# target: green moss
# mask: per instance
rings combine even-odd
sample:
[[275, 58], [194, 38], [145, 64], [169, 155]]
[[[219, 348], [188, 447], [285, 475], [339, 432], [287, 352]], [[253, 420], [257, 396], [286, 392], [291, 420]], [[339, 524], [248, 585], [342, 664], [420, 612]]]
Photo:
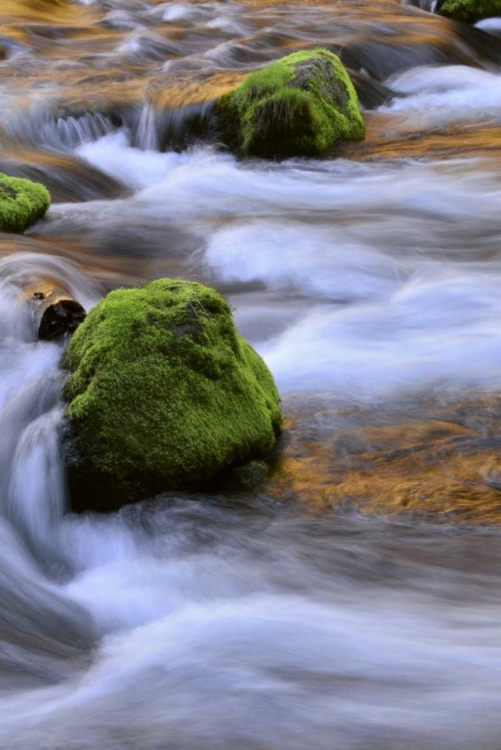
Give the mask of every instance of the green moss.
[[501, 16], [501, 0], [447, 0], [439, 8], [438, 13], [448, 18], [466, 23], [473, 24], [483, 19], [492, 17]]
[[50, 203], [50, 194], [44, 186], [26, 179], [11, 177], [0, 173], [0, 231], [7, 232], [23, 232], [32, 224], [43, 216], [49, 207]]
[[73, 336], [63, 357], [62, 366], [72, 372], [65, 386], [64, 394], [69, 403], [67, 410], [70, 480], [78, 493], [78, 484], [84, 484], [87, 494], [100, 493], [100, 500], [76, 499], [77, 510], [92, 505], [107, 509], [161, 490], [198, 488], [223, 470], [263, 455], [273, 448], [281, 426], [278, 394], [272, 376], [263, 361], [236, 331], [228, 303], [214, 290], [196, 283], [162, 278], [142, 288], [113, 291], [92, 310]]
[[317, 156], [323, 154], [341, 140], [359, 140], [365, 137], [365, 126], [359, 110], [356, 92], [346, 70], [337, 56], [322, 48], [291, 54], [252, 74], [237, 88], [221, 97], [216, 104], [216, 113], [222, 138], [230, 148], [240, 154], [268, 157]]

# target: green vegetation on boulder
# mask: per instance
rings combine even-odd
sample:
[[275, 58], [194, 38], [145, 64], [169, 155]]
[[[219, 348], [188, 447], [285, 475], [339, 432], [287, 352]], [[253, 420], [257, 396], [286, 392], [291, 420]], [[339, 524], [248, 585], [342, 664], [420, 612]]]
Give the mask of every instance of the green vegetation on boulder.
[[0, 173], [0, 232], [22, 232], [45, 214], [50, 205], [50, 194], [44, 186], [26, 179], [11, 177]]
[[501, 0], [446, 0], [443, 3], [438, 5], [437, 12], [442, 15], [448, 18], [466, 23], [473, 24], [483, 19], [492, 17], [501, 16]]
[[342, 140], [362, 140], [365, 135], [365, 125], [359, 109], [357, 95], [346, 70], [337, 56], [324, 49], [316, 49], [291, 54], [249, 75], [243, 83], [217, 100], [215, 110], [221, 137], [230, 149], [244, 156], [254, 155], [269, 158], [284, 158], [298, 156], [321, 156]]
[[224, 470], [243, 464], [272, 451], [281, 428], [279, 397], [271, 374], [261, 358], [236, 331], [228, 303], [215, 290], [197, 283], [171, 279], [159, 279], [142, 288], [113, 291], [91, 311], [70, 340], [61, 364], [71, 372], [63, 391], [68, 404], [63, 434], [72, 503], [75, 510], [93, 507], [99, 510], [108, 510], [163, 490], [194, 489], [206, 484]]

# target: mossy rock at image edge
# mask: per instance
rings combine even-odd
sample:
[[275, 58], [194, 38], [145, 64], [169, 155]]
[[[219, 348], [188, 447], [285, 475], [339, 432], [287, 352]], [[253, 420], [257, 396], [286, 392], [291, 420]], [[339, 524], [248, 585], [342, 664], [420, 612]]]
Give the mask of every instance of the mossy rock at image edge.
[[217, 100], [215, 111], [221, 138], [231, 150], [243, 156], [258, 156], [266, 158], [285, 158], [297, 156], [321, 156], [342, 140], [362, 140], [365, 135], [365, 125], [359, 109], [357, 94], [346, 70], [337, 56], [324, 49], [316, 49], [291, 54], [248, 76], [243, 83]]
[[27, 179], [12, 177], [0, 173], [0, 232], [22, 232], [38, 220], [43, 217], [50, 205], [50, 195], [47, 189], [42, 185]]
[[64, 386], [64, 396], [68, 403], [63, 428], [63, 444], [67, 465], [72, 507], [78, 511], [90, 508], [106, 511], [162, 491], [201, 488], [221, 472], [267, 454], [274, 448], [282, 423], [278, 393], [271, 374], [262, 359], [236, 331], [229, 305], [215, 290], [197, 283], [161, 278], [142, 288], [114, 290], [92, 310], [73, 336], [62, 358], [61, 366], [71, 372]]
[[446, 1], [438, 4], [437, 9], [437, 13], [450, 19], [470, 24], [476, 23], [482, 19], [501, 16], [501, 0], [444, 0]]

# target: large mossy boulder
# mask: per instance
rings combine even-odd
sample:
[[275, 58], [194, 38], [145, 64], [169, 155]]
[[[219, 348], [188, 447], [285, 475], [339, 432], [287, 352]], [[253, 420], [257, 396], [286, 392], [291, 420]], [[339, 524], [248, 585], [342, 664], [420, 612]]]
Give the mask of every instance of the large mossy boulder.
[[488, 18], [501, 16], [501, 0], [446, 0], [437, 4], [437, 12], [442, 15], [448, 18], [470, 24], [474, 24], [481, 20]]
[[297, 156], [321, 156], [342, 140], [362, 140], [365, 135], [365, 125], [359, 109], [357, 95], [346, 70], [337, 56], [322, 48], [291, 54], [248, 76], [243, 83], [216, 101], [215, 112], [221, 137], [230, 149], [243, 156], [256, 156], [268, 158], [285, 158]]
[[272, 376], [261, 358], [236, 331], [229, 305], [215, 290], [197, 283], [170, 279], [159, 279], [142, 288], [113, 291], [91, 311], [71, 339], [62, 360], [62, 367], [71, 373], [64, 386], [64, 396], [68, 403], [63, 430], [63, 442], [67, 463], [72, 507], [78, 511], [89, 508], [106, 511], [164, 490], [196, 489], [204, 486], [225, 470], [245, 463], [271, 452], [281, 428], [279, 398]]
[[11, 177], [0, 173], [0, 232], [23, 232], [45, 214], [50, 205], [50, 195], [46, 188], [40, 184], [27, 179]]

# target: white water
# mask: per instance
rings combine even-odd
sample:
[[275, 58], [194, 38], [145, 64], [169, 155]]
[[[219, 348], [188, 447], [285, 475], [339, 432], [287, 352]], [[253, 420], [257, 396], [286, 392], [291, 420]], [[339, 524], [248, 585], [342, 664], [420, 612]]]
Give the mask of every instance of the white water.
[[[125, 215], [130, 223], [187, 227], [201, 239], [190, 263], [217, 282], [243, 286], [256, 281], [263, 286], [269, 305], [264, 323], [254, 300], [241, 303], [238, 294], [233, 299], [237, 317], [273, 370], [282, 392], [318, 389], [371, 397], [396, 387], [406, 389], [435, 383], [490, 386], [497, 383], [501, 366], [500, 296], [501, 270], [499, 263], [501, 176], [498, 166], [467, 159], [432, 164], [406, 160], [392, 165], [364, 164], [339, 160], [331, 162], [292, 161], [280, 165], [244, 165], [208, 149], [162, 154], [130, 148], [122, 132], [78, 149], [92, 163], [141, 190], [121, 204], [82, 204], [78, 210], [83, 222], [101, 210], [110, 223]], [[53, 213], [63, 217], [75, 207], [60, 206]]]
[[[0, 651], [0, 662], [8, 675], [25, 674], [30, 690], [11, 690], [2, 697], [0, 744], [6, 750], [198, 748], [347, 748], [491, 748], [499, 729], [501, 671], [498, 545], [497, 536], [458, 537], [445, 530], [408, 530], [356, 518], [330, 521], [337, 533], [326, 534], [325, 524], [260, 504], [243, 514], [203, 498], [145, 505], [108, 518], [60, 518], [62, 499], [60, 470], [53, 441], [59, 407], [57, 388], [44, 397], [52, 377], [57, 379], [58, 346], [34, 343], [29, 321], [10, 314], [15, 287], [38, 273], [57, 275], [89, 306], [97, 293], [62, 260], [20, 256], [3, 262], [6, 291], [3, 330], [2, 420], [13, 458], [4, 511], [27, 548], [17, 550], [16, 586], [0, 579], [6, 593], [29, 587], [23, 603], [12, 604], [10, 628], [36, 632], [42, 621], [51, 633], [55, 622], [67, 632], [63, 654], [55, 654], [52, 640], [40, 637], [30, 646]], [[401, 164], [391, 169], [347, 164], [291, 164], [270, 168], [237, 166], [233, 160], [204, 151], [180, 156], [110, 150], [106, 151], [138, 176], [147, 164], [158, 180], [126, 203], [129, 217], [145, 212], [173, 222], [192, 216], [196, 231], [210, 234], [201, 260], [217, 280], [260, 281], [284, 300], [291, 294], [301, 294], [296, 321], [261, 347], [284, 390], [289, 387], [376, 394], [395, 385], [418, 385], [441, 376], [445, 381], [494, 378], [499, 361], [497, 261], [459, 257], [459, 245], [433, 247], [443, 222], [457, 216], [464, 249], [467, 223], [496, 222], [497, 173], [475, 175], [475, 162], [440, 165]], [[400, 254], [388, 242], [403, 211], [408, 210], [406, 240]], [[412, 557], [429, 542], [446, 550], [425, 566]], [[30, 569], [29, 550], [49, 573], [50, 584]], [[464, 569], [457, 561], [481, 553], [483, 564]], [[465, 187], [474, 182], [484, 191], [468, 201]], [[418, 247], [418, 223], [428, 243], [428, 253]], [[13, 540], [3, 570], [12, 572]], [[54, 677], [41, 685], [34, 669]], [[53, 221], [71, 208], [53, 207]], [[123, 205], [101, 207], [123, 216]], [[237, 314], [253, 315], [252, 305]]]
[[498, 72], [494, 73], [465, 66], [422, 66], [391, 77], [386, 83], [394, 90], [407, 95], [402, 98], [398, 98], [380, 109], [383, 111], [407, 113], [409, 123], [416, 128], [439, 128], [456, 123], [467, 122], [483, 122], [493, 118], [499, 121], [501, 114], [501, 78]]
[[[64, 478], [56, 441], [60, 415], [60, 346], [36, 342], [28, 307], [19, 291], [40, 275], [58, 279], [88, 308], [101, 292], [79, 269], [56, 257], [22, 254], [0, 261], [0, 747], [4, 750], [340, 750], [494, 750], [499, 744], [501, 697], [500, 553], [498, 532], [398, 523], [346, 514], [318, 518], [254, 495], [231, 499], [205, 495], [158, 498], [107, 517], [64, 515]], [[266, 357], [282, 392], [319, 390], [372, 403], [416, 391], [498, 386], [501, 361], [500, 307], [501, 172], [498, 164], [471, 159], [436, 163], [412, 161], [362, 164], [344, 161], [241, 162], [203, 146], [182, 154], [153, 151], [151, 112], [145, 111], [140, 130], [146, 150], [131, 149], [126, 131], [108, 133], [90, 120], [71, 120], [44, 131], [48, 145], [69, 149], [130, 186], [133, 196], [114, 201], [54, 205], [37, 234], [79, 238], [102, 227], [119, 238], [129, 235], [144, 255], [144, 271], [165, 258], [175, 261], [180, 275], [195, 275], [228, 291], [240, 327]], [[440, 127], [465, 119], [500, 118], [498, 76], [484, 71], [445, 67], [412, 69], [390, 83], [410, 96], [382, 109], [401, 127], [403, 116]], [[172, 25], [192, 13], [193, 23], [212, 18], [215, 9], [163, 4], [151, 12]], [[114, 10], [108, 21], [128, 24], [128, 15]]]

